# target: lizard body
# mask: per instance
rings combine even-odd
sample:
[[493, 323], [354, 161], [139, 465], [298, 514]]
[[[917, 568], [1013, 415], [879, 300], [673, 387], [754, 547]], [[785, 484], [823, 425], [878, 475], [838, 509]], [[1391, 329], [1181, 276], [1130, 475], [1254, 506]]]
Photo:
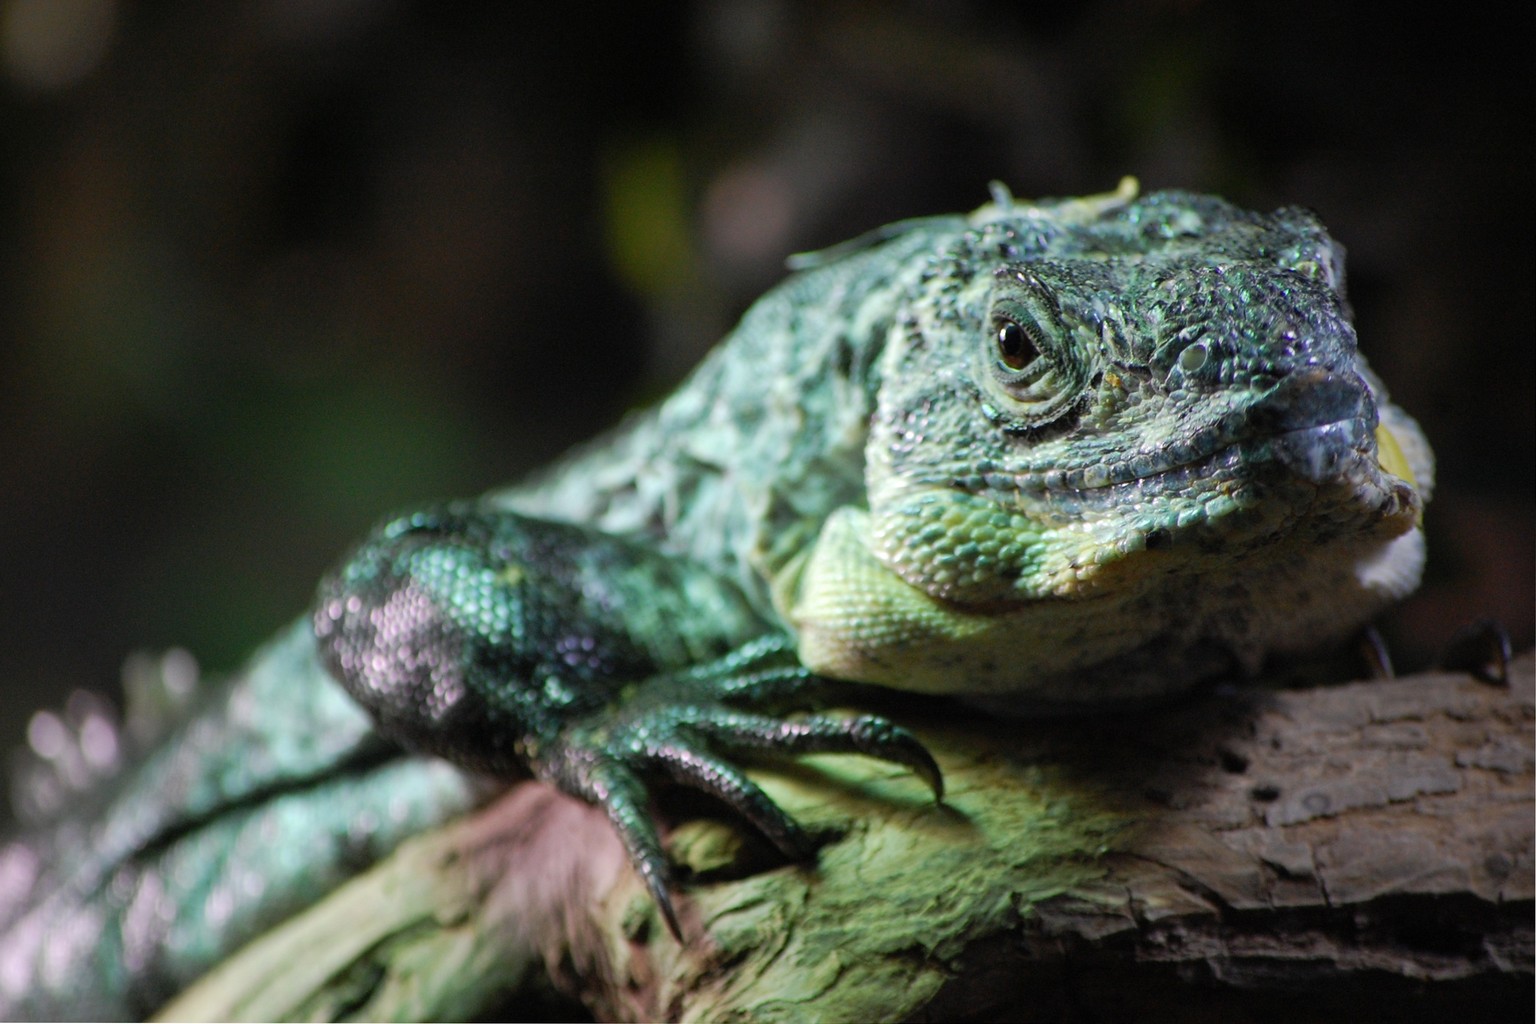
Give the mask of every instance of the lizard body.
[[[1292, 209], [1253, 215], [1214, 198], [1170, 191], [1138, 198], [1132, 183], [1109, 195], [1025, 204], [999, 193], [975, 214], [908, 221], [798, 262], [799, 272], [769, 293], [671, 397], [526, 483], [483, 498], [407, 514], [381, 527], [323, 585], [312, 625], [284, 641], [291, 685], [323, 689], [322, 664], [392, 738], [493, 776], [532, 773], [605, 808], [675, 934], [668, 868], [646, 806], [648, 778], [664, 776], [722, 797], [793, 858], [810, 854], [810, 841], [734, 764], [744, 752], [858, 751], [909, 766], [941, 793], [938, 770], [916, 739], [880, 717], [783, 716], [859, 684], [957, 694], [1025, 714], [1125, 705], [1343, 639], [1416, 585], [1424, 554], [1419, 521], [1434, 478], [1429, 446], [1360, 358], [1343, 293], [1342, 251], [1311, 215]], [[256, 752], [281, 739], [307, 751], [263, 772], [231, 770], [218, 792], [154, 801], [154, 771], [138, 770], [95, 823], [6, 849], [2, 869], [86, 833], [102, 849], [81, 869], [34, 869], [34, 896], [13, 901], [0, 886], [0, 1009], [70, 1006], [61, 976], [109, 967], [124, 977], [88, 1009], [147, 1006], [343, 873], [474, 801], [473, 787], [432, 760], [390, 762], [364, 716], [337, 703], [330, 744], [309, 741], [326, 716], [255, 714], [230, 748]], [[293, 825], [335, 840], [301, 871], [271, 875], [261, 897], [231, 898], [240, 924], [189, 953], [145, 952], [174, 933], [181, 908], [260, 864], [235, 855], [247, 819], [271, 828], [282, 799], [301, 809]], [[115, 953], [47, 963], [48, 936], [73, 909], [77, 939], [116, 934]], [[220, 864], [185, 886], [164, 860], [202, 849]], [[130, 928], [131, 909], [151, 885], [168, 926]], [[198, 725], [215, 738], [256, 671]], [[195, 749], [187, 726], [147, 764]], [[190, 786], [208, 755], [157, 776]], [[160, 965], [148, 987], [136, 980], [146, 955]], [[359, 784], [326, 789], [343, 772]]]

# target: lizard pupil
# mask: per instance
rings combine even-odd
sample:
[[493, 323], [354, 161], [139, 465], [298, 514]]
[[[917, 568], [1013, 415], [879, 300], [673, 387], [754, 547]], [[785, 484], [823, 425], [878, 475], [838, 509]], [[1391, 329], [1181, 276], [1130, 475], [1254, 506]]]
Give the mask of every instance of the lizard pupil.
[[1011, 321], [1003, 323], [999, 328], [997, 335], [997, 346], [1000, 359], [1004, 366], [1011, 370], [1021, 370], [1040, 354], [1028, 332], [1020, 325]]

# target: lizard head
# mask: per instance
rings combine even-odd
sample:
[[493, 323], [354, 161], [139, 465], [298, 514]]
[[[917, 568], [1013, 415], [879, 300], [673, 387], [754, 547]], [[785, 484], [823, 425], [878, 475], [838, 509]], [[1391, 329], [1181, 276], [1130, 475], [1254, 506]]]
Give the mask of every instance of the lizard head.
[[1251, 552], [1341, 544], [1356, 554], [1416, 530], [1432, 480], [1430, 452], [1412, 419], [1393, 407], [1360, 355], [1343, 288], [1342, 251], [1310, 213], [1288, 208], [1265, 217], [1209, 197], [1165, 191], [1134, 200], [1124, 192], [1101, 202], [983, 207], [957, 242], [930, 260], [895, 321], [885, 351], [867, 462], [871, 549], [895, 574], [933, 597], [970, 606], [1044, 597], [1080, 597], [1241, 562]]

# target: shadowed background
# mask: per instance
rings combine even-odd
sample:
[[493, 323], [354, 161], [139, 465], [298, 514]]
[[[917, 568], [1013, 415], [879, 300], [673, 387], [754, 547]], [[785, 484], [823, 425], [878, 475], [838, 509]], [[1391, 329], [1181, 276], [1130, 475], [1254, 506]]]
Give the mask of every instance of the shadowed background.
[[995, 177], [1024, 197], [1105, 191], [1130, 172], [1146, 187], [1211, 190], [1249, 208], [1310, 205], [1344, 244], [1362, 346], [1398, 402], [1420, 419], [1440, 457], [1440, 484], [1428, 515], [1432, 559], [1424, 591], [1386, 623], [1401, 668], [1422, 665], [1461, 622], [1495, 615], [1528, 647], [1533, 611], [1533, 393], [1532, 81], [1511, 22], [1454, 23], [1443, 8], [1382, 18], [1337, 4], [963, 3], [432, 4], [390, 0], [252, 0], [242, 3], [3, 0], [0, 4], [0, 750], [19, 743], [30, 712], [81, 686], [111, 691], [128, 651], [185, 645], [209, 672], [225, 672], [308, 603], [320, 573], [377, 518], [404, 504], [475, 493], [510, 480], [667, 390], [782, 271], [783, 258], [906, 216], [974, 209]]

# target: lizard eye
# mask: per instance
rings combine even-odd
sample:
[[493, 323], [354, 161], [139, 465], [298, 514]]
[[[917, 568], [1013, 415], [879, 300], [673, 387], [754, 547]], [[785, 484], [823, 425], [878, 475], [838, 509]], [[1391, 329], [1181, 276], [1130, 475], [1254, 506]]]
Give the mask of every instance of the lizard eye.
[[974, 349], [984, 416], [1006, 430], [1027, 433], [1064, 420], [1081, 404], [1090, 375], [1092, 358], [1083, 337], [1085, 326], [1064, 314], [1055, 295], [1039, 277], [1021, 268], [1009, 268], [997, 275], [998, 284], [988, 312], [987, 329]]
[[997, 349], [999, 360], [1007, 370], [1017, 371], [1021, 370], [1040, 355], [1039, 349], [1029, 331], [1019, 324], [1012, 321], [1004, 321], [999, 325], [997, 333]]

